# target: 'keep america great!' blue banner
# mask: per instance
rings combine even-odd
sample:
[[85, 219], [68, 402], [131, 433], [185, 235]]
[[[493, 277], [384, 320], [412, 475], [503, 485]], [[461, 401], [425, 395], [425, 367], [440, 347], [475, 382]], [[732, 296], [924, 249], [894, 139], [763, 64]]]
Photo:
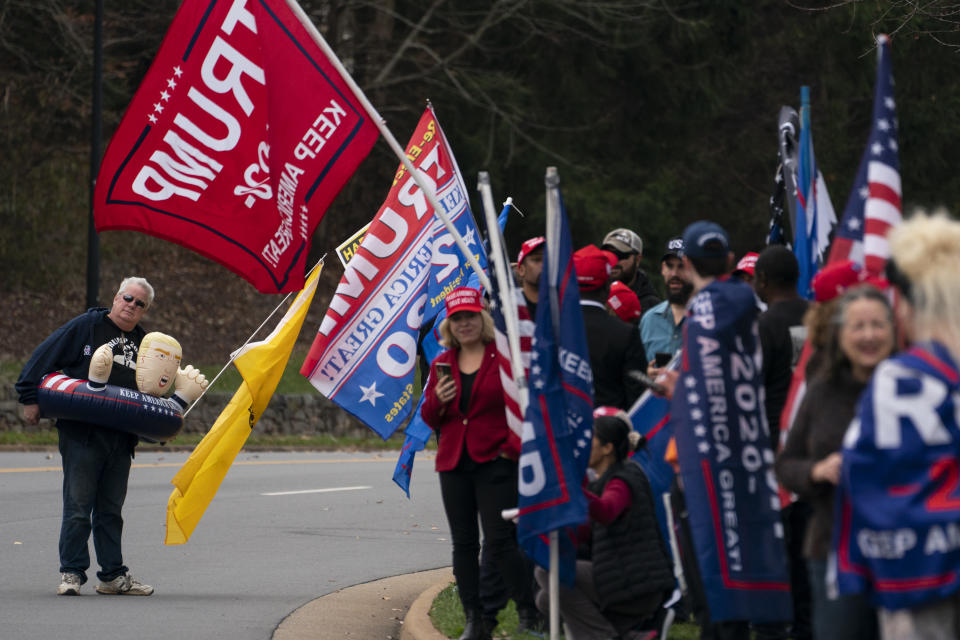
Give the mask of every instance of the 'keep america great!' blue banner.
[[765, 415], [761, 352], [757, 328], [758, 309], [752, 289], [738, 280], [716, 280], [699, 292], [691, 302], [684, 328], [683, 362], [670, 409], [697, 562], [706, 593], [711, 621], [742, 620], [768, 622], [792, 619], [792, 609], [776, 481], [772, 469], [774, 457]]

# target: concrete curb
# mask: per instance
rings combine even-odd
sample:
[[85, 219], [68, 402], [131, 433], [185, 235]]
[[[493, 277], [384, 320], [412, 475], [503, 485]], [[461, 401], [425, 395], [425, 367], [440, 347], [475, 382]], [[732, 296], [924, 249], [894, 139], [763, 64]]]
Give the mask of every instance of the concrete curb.
[[440, 592], [453, 582], [454, 578], [450, 568], [447, 575], [419, 595], [413, 603], [404, 619], [400, 636], [400, 640], [448, 640], [446, 636], [439, 632], [433, 625], [429, 617], [429, 612], [433, 602]]
[[428, 614], [432, 601], [441, 590], [453, 580], [451, 567], [395, 576], [347, 587], [308, 602], [287, 616], [274, 631], [271, 640], [396, 640], [401, 637], [410, 640], [448, 640], [434, 628]]

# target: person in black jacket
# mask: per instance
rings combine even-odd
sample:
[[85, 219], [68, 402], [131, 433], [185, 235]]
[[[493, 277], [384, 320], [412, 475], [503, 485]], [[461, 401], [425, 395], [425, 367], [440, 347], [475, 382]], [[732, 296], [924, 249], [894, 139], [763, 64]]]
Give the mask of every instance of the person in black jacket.
[[616, 256], [617, 261], [613, 266], [611, 275], [612, 279], [622, 282], [628, 286], [637, 296], [643, 312], [660, 303], [660, 298], [646, 273], [641, 266], [643, 255], [643, 243], [639, 235], [629, 229], [619, 228], [608, 233], [604, 238], [600, 247]]
[[573, 258], [580, 292], [581, 306], [593, 377], [594, 406], [614, 406], [628, 411], [646, 387], [631, 375], [632, 371], [645, 372], [647, 362], [639, 332], [635, 327], [608, 313], [605, 306], [609, 293], [608, 281], [611, 267], [616, 261], [616, 257], [590, 244], [574, 253]]
[[[589, 461], [588, 477], [592, 477], [584, 491], [588, 501], [589, 519], [578, 531], [579, 547], [574, 588], [561, 585], [559, 597], [560, 612], [567, 627], [567, 638], [573, 640], [597, 640], [618, 637], [626, 638], [643, 637], [636, 629], [645, 628], [674, 589], [675, 582], [668, 552], [657, 522], [649, 483], [640, 465], [628, 459], [630, 422], [626, 413], [613, 407], [600, 407], [594, 413], [594, 432]], [[549, 574], [539, 567], [535, 575], [544, 589], [538, 597], [538, 605], [544, 611], [548, 606], [545, 590]]]
[[[63, 469], [63, 512], [59, 543], [61, 582], [57, 590], [58, 595], [78, 595], [90, 564], [88, 540], [92, 531], [99, 566], [97, 593], [113, 595], [151, 595], [154, 589], [132, 578], [123, 562], [121, 547], [122, 519], [121, 510], [126, 494], [132, 456], [138, 440], [137, 435], [80, 421], [61, 419], [56, 422]], [[108, 383], [137, 390], [136, 365], [139, 346], [146, 332], [138, 324], [155, 297], [153, 287], [143, 278], [131, 277], [123, 280], [110, 308], [93, 308], [63, 325], [38, 346], [25, 366], [15, 385], [26, 422], [36, 425], [40, 416], [37, 387], [44, 376], [58, 370], [73, 378], [87, 379], [92, 354], [102, 345], [111, 344], [113, 352], [113, 363]]]

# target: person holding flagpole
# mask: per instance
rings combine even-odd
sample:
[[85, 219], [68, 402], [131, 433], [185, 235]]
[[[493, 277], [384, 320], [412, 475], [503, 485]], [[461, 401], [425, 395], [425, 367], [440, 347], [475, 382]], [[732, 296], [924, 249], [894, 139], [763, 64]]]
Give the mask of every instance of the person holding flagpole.
[[480, 291], [460, 286], [448, 294], [445, 304], [447, 316], [440, 325], [441, 344], [449, 349], [437, 357], [431, 365], [431, 375], [425, 390], [421, 416], [438, 435], [436, 468], [440, 476], [441, 494], [453, 541], [453, 570], [467, 623], [459, 640], [480, 640], [491, 637], [483, 623], [479, 591], [479, 536], [477, 521], [479, 515], [484, 538], [517, 606], [521, 630], [538, 619], [526, 564], [518, 545], [514, 524], [501, 518], [502, 510], [516, 507], [520, 438], [507, 426], [492, 318], [484, 308]]

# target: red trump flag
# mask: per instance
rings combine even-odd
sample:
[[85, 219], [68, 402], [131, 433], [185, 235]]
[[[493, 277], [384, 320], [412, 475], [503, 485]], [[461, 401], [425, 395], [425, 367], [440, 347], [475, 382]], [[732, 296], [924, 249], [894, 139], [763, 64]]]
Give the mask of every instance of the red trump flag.
[[108, 148], [99, 173], [95, 193], [95, 222], [97, 230], [124, 229], [140, 231], [181, 244], [226, 266], [265, 293], [282, 293], [302, 289], [310, 238], [328, 206], [370, 150], [379, 132], [342, 76], [284, 0], [185, 0]]

